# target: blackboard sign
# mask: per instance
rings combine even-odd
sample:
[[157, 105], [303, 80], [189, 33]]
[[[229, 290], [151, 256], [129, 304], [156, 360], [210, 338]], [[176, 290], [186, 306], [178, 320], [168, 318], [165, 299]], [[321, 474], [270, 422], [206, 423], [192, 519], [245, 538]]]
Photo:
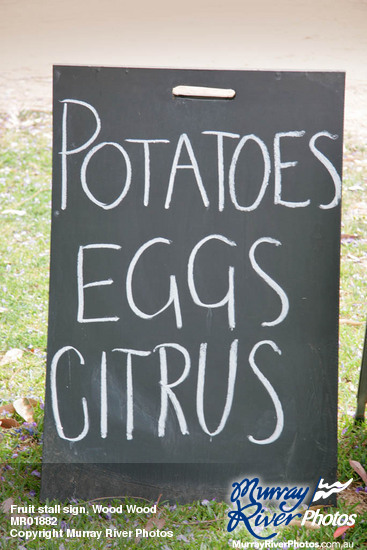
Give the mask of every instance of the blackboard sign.
[[[80, 67], [54, 67], [54, 137], [51, 266], [48, 355], [45, 415], [43, 497], [78, 496], [88, 498], [109, 494], [128, 494], [184, 500], [227, 496], [232, 480], [255, 474], [268, 482], [315, 485], [320, 478], [335, 482], [340, 214], [344, 81], [343, 73], [171, 70]], [[172, 89], [182, 85], [235, 90], [232, 98], [174, 95]]]

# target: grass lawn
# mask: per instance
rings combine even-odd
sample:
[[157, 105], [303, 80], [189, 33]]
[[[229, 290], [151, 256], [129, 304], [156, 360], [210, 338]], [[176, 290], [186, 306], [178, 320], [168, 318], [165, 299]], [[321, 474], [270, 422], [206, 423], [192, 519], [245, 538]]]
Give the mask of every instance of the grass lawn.
[[[47, 113], [27, 113], [15, 119], [0, 116], [0, 220], [1, 228], [0, 249], [0, 417], [15, 425], [0, 430], [0, 548], [80, 549], [81, 540], [65, 537], [27, 541], [21, 537], [10, 537], [10, 519], [9, 506], [13, 503], [19, 506], [42, 506], [39, 500], [47, 325], [51, 181], [51, 115]], [[367, 425], [354, 426], [354, 417], [367, 309], [367, 151], [355, 146], [347, 138], [345, 148], [343, 188], [343, 205], [340, 322], [339, 385], [339, 462], [338, 480], [344, 482], [353, 477], [355, 481], [344, 500], [338, 499], [339, 513], [359, 513], [356, 526], [337, 539], [332, 538], [336, 527], [330, 526], [315, 530], [295, 526], [287, 528], [277, 537], [276, 541], [289, 540], [323, 542], [354, 542], [354, 549], [363, 548], [367, 540], [367, 494], [364, 483], [348, 463], [350, 459], [367, 466]], [[226, 531], [228, 505], [220, 502], [203, 500], [182, 507], [159, 502], [156, 516], [138, 513], [112, 515], [107, 511], [93, 512], [92, 503], [86, 503], [86, 515], [60, 512], [55, 529], [64, 533], [67, 528], [90, 530], [156, 528], [174, 532], [173, 538], [131, 538], [128, 542], [117, 539], [83, 540], [84, 547], [92, 549], [122, 547], [138, 548], [193, 549], [220, 549], [232, 546], [231, 539], [253, 541], [244, 528], [231, 534]], [[50, 529], [51, 514], [44, 513], [38, 529]], [[124, 503], [148, 505], [141, 500], [127, 499]], [[99, 504], [117, 506], [122, 502], [107, 500]], [[74, 502], [78, 507], [85, 503]]]

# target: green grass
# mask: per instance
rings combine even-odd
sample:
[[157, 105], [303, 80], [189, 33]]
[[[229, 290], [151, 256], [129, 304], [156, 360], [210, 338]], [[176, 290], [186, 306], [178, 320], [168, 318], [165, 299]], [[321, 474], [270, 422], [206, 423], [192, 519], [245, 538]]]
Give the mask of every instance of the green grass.
[[[15, 127], [4, 117], [0, 119], [0, 218], [1, 228], [0, 251], [0, 333], [1, 337], [0, 358], [9, 350], [16, 348], [23, 351], [23, 356], [14, 362], [0, 367], [0, 406], [21, 397], [35, 398], [42, 405], [44, 396], [48, 291], [51, 177], [51, 115], [43, 113], [22, 113]], [[367, 466], [367, 425], [355, 426], [353, 421], [365, 326], [367, 286], [367, 152], [348, 143], [345, 150], [343, 201], [342, 252], [341, 277], [341, 306], [339, 392], [339, 481], [347, 481], [352, 475], [359, 485], [364, 485], [349, 465], [349, 458]], [[252, 541], [246, 529], [238, 529], [233, 533], [226, 533], [227, 507], [226, 503], [202, 501], [183, 506], [173, 506], [163, 502], [159, 502], [159, 518], [161, 529], [174, 531], [173, 539], [129, 539], [125, 543], [118, 540], [84, 541], [85, 547], [92, 549], [121, 547], [148, 548], [222, 549], [231, 546], [230, 540]], [[18, 428], [0, 431], [0, 504], [11, 497], [16, 505], [41, 505], [39, 498], [42, 445], [43, 410], [39, 404], [35, 409], [35, 425], [24, 423], [22, 417], [16, 416], [20, 424]], [[92, 513], [92, 503], [86, 503], [88, 515], [59, 514], [56, 529], [133, 529], [146, 527], [149, 519], [145, 514], [113, 515]], [[79, 539], [57, 539], [26, 542], [20, 538], [9, 539], [10, 515], [0, 513], [0, 548], [59, 549], [80, 549]], [[293, 539], [298, 541], [333, 542], [334, 527], [327, 527], [314, 531], [292, 527], [278, 534], [277, 541]], [[355, 528], [347, 532], [343, 541], [353, 541], [355, 549], [363, 548], [367, 538], [367, 515], [360, 514]], [[352, 509], [339, 501], [339, 509], [345, 513], [354, 513]], [[119, 505], [120, 501], [105, 501], [104, 504]], [[134, 502], [128, 499], [123, 504]]]
[[0, 387], [0, 396], [8, 401], [24, 395], [28, 397], [43, 398], [45, 361], [48, 296], [50, 211], [51, 176], [50, 171], [51, 149], [50, 141], [51, 133], [49, 115], [37, 113], [20, 118], [20, 126], [6, 129], [6, 121], [0, 121], [1, 154], [0, 159], [0, 221], [1, 225], [0, 258], [0, 324], [1, 344], [0, 351], [4, 352], [13, 348], [24, 349], [24, 354], [20, 362], [9, 365], [1, 370]]
[[339, 406], [340, 414], [347, 415], [355, 412], [355, 397], [358, 386], [358, 371], [360, 367], [366, 318], [367, 314], [366, 304], [367, 290], [367, 184], [367, 152], [350, 146], [346, 147], [345, 156], [343, 190], [343, 217], [342, 234], [353, 236], [342, 241], [340, 318], [362, 323], [356, 326], [344, 324], [340, 326], [339, 377]]

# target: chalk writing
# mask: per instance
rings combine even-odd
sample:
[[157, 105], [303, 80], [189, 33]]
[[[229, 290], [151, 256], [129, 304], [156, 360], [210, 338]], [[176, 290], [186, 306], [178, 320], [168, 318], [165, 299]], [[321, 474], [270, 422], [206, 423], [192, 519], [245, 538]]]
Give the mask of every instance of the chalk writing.
[[[226, 485], [251, 474], [310, 483], [317, 464], [333, 464], [336, 354], [339, 241], [341, 186], [342, 117], [333, 111], [342, 96], [338, 76], [335, 86], [318, 84], [321, 76], [234, 71], [212, 83], [214, 72], [190, 73], [190, 79], [202, 75], [201, 85], [235, 89], [232, 101], [172, 95], [172, 90], [181, 83], [181, 72], [78, 68], [58, 68], [54, 99], [54, 139], [49, 347], [45, 424], [45, 462], [127, 464], [126, 480], [137, 464], [142, 466], [135, 485], [147, 483], [153, 488], [165, 481], [165, 465], [170, 464], [170, 488], [175, 484], [174, 466], [184, 465], [187, 485], [221, 474]], [[267, 496], [259, 484], [253, 490], [243, 482], [237, 491], [249, 495], [249, 508], [241, 496], [234, 494], [235, 511], [229, 526], [250, 520], [258, 527], [267, 523], [261, 507]], [[282, 514], [274, 517], [274, 528], [286, 519]], [[279, 500], [298, 495], [279, 491]], [[164, 468], [158, 476], [147, 464]], [[316, 472], [328, 479], [331, 472]], [[302, 459], [311, 448], [309, 462]]]
[[[218, 210], [223, 211], [225, 207], [225, 170], [223, 148], [224, 138], [240, 139], [233, 153], [229, 168], [228, 187], [231, 200], [236, 210], [249, 213], [259, 207], [266, 193], [272, 168], [274, 172], [275, 185], [274, 196], [274, 204], [290, 208], [304, 208], [310, 206], [311, 198], [304, 201], [282, 199], [282, 170], [298, 167], [298, 160], [282, 161], [281, 143], [286, 139], [302, 138], [306, 136], [305, 130], [297, 130], [275, 133], [273, 143], [274, 155], [272, 163], [268, 147], [259, 135], [251, 134], [241, 135], [233, 133], [215, 130], [202, 130], [201, 135], [217, 135]], [[131, 188], [133, 177], [130, 155], [119, 142], [105, 141], [93, 146], [82, 159], [80, 171], [80, 184], [85, 194], [91, 202], [102, 209], [111, 210], [121, 205]], [[74, 99], [64, 99], [64, 105], [62, 131], [62, 148], [60, 152], [62, 163], [61, 207], [64, 211], [67, 207], [68, 172], [67, 161], [69, 156], [81, 153], [94, 143], [102, 129], [102, 121], [95, 107], [87, 102]], [[98, 156], [103, 159], [100, 152], [108, 146], [115, 148], [120, 152], [125, 167], [121, 193], [114, 201], [107, 203], [98, 200], [90, 190], [87, 180], [87, 171], [91, 159]], [[199, 197], [204, 207], [209, 208], [211, 203], [189, 135], [184, 133], [179, 135], [171, 166], [164, 205], [164, 209], [170, 209], [174, 195], [177, 171], [182, 170], [191, 170], [193, 185], [189, 190], [196, 199]], [[258, 145], [263, 161], [263, 177], [257, 197], [252, 204], [245, 206], [239, 204], [236, 191], [236, 170], [240, 157], [249, 141]], [[89, 139], [79, 147], [68, 149], [69, 118], [68, 104], [73, 104], [89, 109], [95, 118], [96, 129]], [[319, 208], [328, 209], [336, 207], [340, 203], [341, 189], [341, 179], [334, 165], [316, 146], [316, 141], [323, 137], [334, 140], [339, 137], [324, 130], [309, 137], [309, 148], [314, 156], [326, 169], [330, 176], [334, 186], [334, 195], [328, 204], [320, 204]], [[122, 137], [125, 142], [143, 144], [144, 154], [144, 185], [143, 204], [148, 208], [152, 186], [152, 179], [150, 157], [150, 144], [170, 144], [170, 139], [140, 139], [129, 137]], [[179, 162], [185, 151], [191, 163], [185, 164]], [[195, 184], [199, 193], [195, 192], [193, 188]]]
[[[290, 140], [306, 138], [306, 130], [295, 130], [275, 133], [273, 140], [273, 159], [264, 140], [253, 133], [242, 135], [233, 132], [214, 130], [201, 130], [201, 136], [215, 136], [216, 142], [218, 199], [216, 208], [201, 174], [197, 156], [189, 134], [185, 132], [179, 134], [172, 158], [167, 148], [169, 172], [165, 196], [161, 206], [165, 210], [171, 210], [177, 186], [184, 185], [176, 179], [179, 171], [189, 172], [185, 185], [185, 192], [206, 209], [217, 208], [219, 213], [228, 208], [225, 198], [228, 192], [233, 208], [245, 216], [260, 207], [269, 189], [270, 176], [274, 170], [274, 207], [307, 208], [318, 198], [286, 200], [282, 198], [282, 172], [289, 169], [297, 170], [298, 160], [284, 160], [283, 145]], [[227, 283], [219, 299], [208, 302], [200, 294], [196, 279], [201, 270], [201, 257], [206, 245], [237, 248], [237, 242], [225, 234], [213, 233], [200, 238], [187, 255], [187, 280], [183, 281], [175, 274], [170, 274], [168, 296], [165, 304], [155, 311], [145, 311], [141, 297], [147, 292], [135, 280], [135, 273], [146, 252], [165, 245], [167, 259], [177, 244], [167, 236], [153, 236], [140, 245], [127, 263], [126, 274], [121, 273], [118, 280], [111, 279], [93, 280], [93, 274], [84, 267], [84, 254], [93, 254], [98, 266], [98, 254], [107, 248], [112, 254], [126, 255], [124, 243], [92, 243], [79, 245], [76, 264], [77, 290], [76, 319], [78, 323], [117, 323], [126, 315], [126, 311], [106, 312], [103, 316], [87, 317], [85, 313], [85, 300], [93, 300], [92, 290], [85, 296], [85, 290], [113, 285], [121, 293], [125, 292], [128, 308], [140, 319], [151, 322], [172, 309], [176, 328], [180, 330], [188, 321], [182, 308], [182, 294], [188, 291], [194, 305], [209, 312], [219, 308], [226, 308], [229, 331], [236, 331], [236, 300], [237, 286], [242, 285], [234, 265], [227, 265]], [[103, 120], [95, 107], [85, 101], [70, 98], [63, 100], [61, 164], [61, 194], [59, 206], [63, 212], [71, 205], [68, 199], [68, 157], [80, 155], [80, 186], [86, 198], [96, 207], [109, 211], [120, 207], [135, 184], [132, 157], [135, 150], [128, 151], [122, 144], [114, 141], [95, 142], [103, 129]], [[160, 370], [160, 410], [157, 421], [157, 437], [166, 437], [166, 425], [170, 403], [182, 435], [189, 436], [190, 432], [184, 409], [175, 390], [191, 377], [193, 359], [187, 349], [176, 341], [156, 345], [150, 351], [116, 347], [112, 351], [126, 354], [126, 440], [132, 440], [134, 429], [134, 395], [133, 356], [145, 357], [158, 351]], [[234, 338], [230, 346], [228, 366], [227, 389], [222, 415], [218, 415], [216, 429], [209, 428], [206, 419], [204, 401], [208, 342], [200, 343], [197, 368], [196, 412], [199, 426], [211, 440], [225, 429], [233, 404], [238, 366], [239, 338]], [[108, 202], [97, 199], [88, 183], [88, 174], [91, 160], [103, 163], [103, 151], [110, 146], [121, 154], [121, 175], [119, 196]], [[258, 249], [272, 246], [279, 247], [283, 243], [274, 237], [264, 236], [255, 240], [248, 250], [249, 264], [258, 277], [275, 293], [280, 301], [280, 309], [274, 317], [261, 322], [261, 327], [276, 327], [285, 321], [291, 306], [284, 284], [276, 281], [262, 266], [256, 257]], [[256, 342], [248, 357], [249, 366], [269, 396], [274, 409], [275, 416], [274, 431], [261, 439], [249, 433], [248, 440], [254, 445], [269, 445], [278, 440], [282, 433], [285, 421], [282, 403], [274, 387], [255, 362], [256, 353], [262, 346], [268, 346], [279, 356], [281, 351], [275, 341], [267, 339]], [[85, 365], [84, 356], [75, 348], [68, 344], [54, 354], [51, 366], [52, 407], [59, 437], [71, 441], [79, 441], [87, 436], [89, 428], [87, 399], [82, 396], [83, 428], [79, 435], [72, 437], [66, 436], [60, 416], [58, 402], [59, 396], [56, 373], [63, 355], [73, 353], [79, 357], [80, 365]], [[256, 198], [249, 205], [240, 204], [236, 189], [249, 183], [238, 178], [238, 164], [247, 162], [246, 149], [250, 142], [258, 148], [263, 166], [262, 178], [250, 185], [258, 189]], [[152, 173], [151, 148], [165, 147], [173, 141], [165, 138], [134, 138], [121, 135], [121, 141], [143, 145], [144, 168], [143, 205], [149, 209], [151, 197], [155, 190], [157, 175]], [[319, 208], [326, 210], [337, 207], [340, 201], [341, 181], [335, 166], [315, 144], [323, 138], [335, 140], [339, 137], [323, 130], [308, 137], [308, 147], [315, 160], [321, 164], [330, 176], [334, 192], [328, 204], [318, 204]], [[69, 145], [69, 132], [74, 120], [68, 110], [69, 105], [88, 110], [94, 118], [95, 128], [89, 138], [77, 147]], [[100, 393], [100, 432], [102, 440], [108, 437], [108, 351], [101, 352]], [[182, 374], [174, 381], [169, 382], [168, 349], [174, 350], [184, 359]], [[237, 141], [229, 165], [225, 163], [224, 140]], [[125, 278], [125, 289], [120, 282]]]

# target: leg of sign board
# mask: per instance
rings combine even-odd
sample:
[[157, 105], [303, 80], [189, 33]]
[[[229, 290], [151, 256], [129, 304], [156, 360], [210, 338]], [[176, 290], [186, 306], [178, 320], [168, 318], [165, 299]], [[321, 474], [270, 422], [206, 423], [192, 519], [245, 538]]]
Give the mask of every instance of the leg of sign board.
[[356, 423], [364, 421], [365, 407], [367, 400], [367, 323], [366, 325], [366, 329], [362, 359], [358, 391], [357, 398], [357, 408], [355, 418]]

